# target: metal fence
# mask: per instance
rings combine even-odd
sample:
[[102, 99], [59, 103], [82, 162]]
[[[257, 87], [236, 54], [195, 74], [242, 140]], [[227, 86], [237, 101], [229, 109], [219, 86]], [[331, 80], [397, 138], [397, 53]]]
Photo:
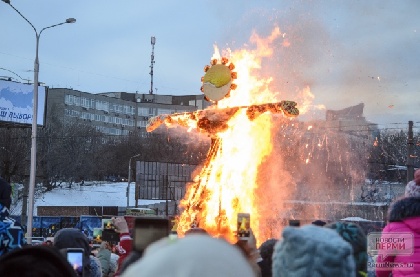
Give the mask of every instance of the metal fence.
[[141, 199], [154, 200], [181, 200], [184, 196], [187, 183], [192, 183], [192, 174], [198, 165], [156, 162], [136, 161], [136, 188], [135, 192], [136, 206], [137, 204], [137, 200]]

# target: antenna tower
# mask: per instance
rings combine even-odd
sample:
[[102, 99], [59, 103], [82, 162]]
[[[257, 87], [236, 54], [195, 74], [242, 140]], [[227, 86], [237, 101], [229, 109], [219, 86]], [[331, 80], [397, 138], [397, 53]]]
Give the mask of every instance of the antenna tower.
[[151, 64], [150, 66], [151, 70], [149, 74], [151, 75], [151, 85], [150, 89], [149, 94], [153, 94], [153, 66], [155, 62], [154, 59], [154, 47], [156, 40], [156, 39], [153, 35], [151, 38], [152, 51], [151, 58]]

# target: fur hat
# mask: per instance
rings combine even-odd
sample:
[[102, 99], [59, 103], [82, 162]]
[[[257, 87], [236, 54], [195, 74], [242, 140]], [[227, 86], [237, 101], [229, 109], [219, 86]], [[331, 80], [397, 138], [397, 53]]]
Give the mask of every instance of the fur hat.
[[11, 185], [4, 179], [0, 177], [0, 203], [7, 208], [10, 209], [11, 201]]
[[395, 199], [391, 204], [388, 210], [388, 213], [387, 218], [389, 222], [400, 222], [408, 218], [416, 217], [420, 217], [420, 197], [400, 197], [402, 198]]
[[349, 222], [335, 222], [326, 225], [325, 227], [335, 230], [343, 239], [350, 243], [353, 249], [353, 255], [355, 259], [356, 267], [357, 271], [361, 271], [366, 272], [367, 270], [367, 262], [368, 258], [367, 249], [367, 238], [365, 233], [361, 227], [355, 223]]
[[157, 276], [162, 277], [190, 277], [194, 276], [207, 277], [221, 276], [242, 277], [255, 277], [254, 272], [250, 264], [238, 248], [221, 239], [214, 238], [208, 235], [198, 234], [190, 234], [190, 235], [177, 239], [164, 238], [152, 244], [146, 249], [142, 258], [131, 265], [123, 272], [122, 277], [132, 277], [140, 275], [144, 277], [153, 277]]
[[276, 243], [273, 254], [273, 265], [272, 269], [273, 277], [302, 277], [311, 276], [315, 277], [328, 276], [355, 277], [355, 265], [351, 245], [345, 241], [334, 231], [330, 229], [308, 224], [299, 228], [293, 227], [285, 227], [282, 234], [283, 238]]

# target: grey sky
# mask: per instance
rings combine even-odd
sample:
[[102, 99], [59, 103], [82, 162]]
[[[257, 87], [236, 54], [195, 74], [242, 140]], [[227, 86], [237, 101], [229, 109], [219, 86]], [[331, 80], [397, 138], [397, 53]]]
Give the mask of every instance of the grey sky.
[[[88, 92], [124, 91], [146, 93], [150, 90], [150, 59], [151, 51], [150, 36], [156, 36], [154, 76], [154, 86], [159, 94], [198, 94], [201, 85], [200, 78], [213, 53], [213, 43], [222, 48], [230, 47], [233, 51], [243, 48], [254, 48], [249, 39], [254, 29], [261, 37], [269, 35], [274, 26], [278, 26], [291, 42], [290, 48], [276, 47], [273, 57], [263, 61], [261, 75], [274, 77], [271, 88], [292, 101], [296, 89], [309, 85], [314, 96], [314, 105], [324, 104], [328, 109], [339, 109], [365, 102], [365, 118], [386, 128], [391, 123], [405, 124], [410, 120], [420, 123], [420, 79], [420, 2], [415, 0], [347, 1], [271, 1], [222, 0], [204, 1], [170, 0], [141, 1], [129, 0], [124, 1], [94, 0], [87, 1], [11, 0], [12, 4], [39, 29], [75, 17], [78, 22], [47, 30], [42, 35], [40, 41], [40, 81], [51, 87], [67, 87]], [[0, 1], [0, 67], [14, 71], [25, 79], [33, 79], [33, 62], [35, 54], [35, 35], [30, 26], [12, 9]], [[0, 76], [17, 77], [7, 71], [0, 70]]]

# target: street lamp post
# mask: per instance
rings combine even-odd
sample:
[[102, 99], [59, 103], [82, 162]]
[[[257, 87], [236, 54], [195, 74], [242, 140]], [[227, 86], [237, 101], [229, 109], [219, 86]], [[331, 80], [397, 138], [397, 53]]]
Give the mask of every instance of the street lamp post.
[[127, 209], [129, 206], [129, 198], [130, 192], [129, 194], [130, 190], [131, 176], [131, 162], [132, 158], [134, 158], [139, 156], [142, 154], [137, 154], [133, 156], [129, 159], [128, 176], [128, 181], [126, 194], [127, 196]]
[[64, 22], [57, 24], [42, 28], [39, 33], [32, 23], [15, 8], [10, 2], [10, 0], [1, 0], [14, 9], [26, 22], [28, 22], [35, 32], [36, 38], [36, 54], [34, 64], [34, 81], [33, 104], [32, 134], [31, 139], [31, 153], [30, 172], [29, 191], [28, 196], [29, 200], [28, 207], [27, 234], [27, 240], [28, 244], [32, 244], [32, 230], [33, 220], [34, 198], [35, 181], [36, 173], [36, 166], [37, 126], [38, 99], [38, 91], [39, 61], [38, 56], [39, 42], [40, 36], [43, 31], [47, 29], [55, 27], [68, 23], [73, 23], [77, 20], [73, 18], [69, 18]]

